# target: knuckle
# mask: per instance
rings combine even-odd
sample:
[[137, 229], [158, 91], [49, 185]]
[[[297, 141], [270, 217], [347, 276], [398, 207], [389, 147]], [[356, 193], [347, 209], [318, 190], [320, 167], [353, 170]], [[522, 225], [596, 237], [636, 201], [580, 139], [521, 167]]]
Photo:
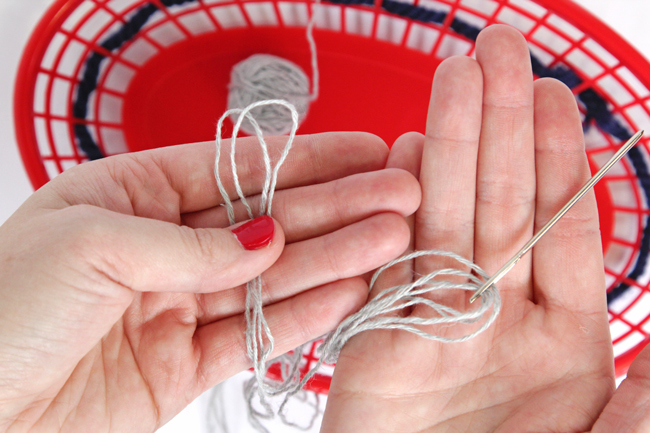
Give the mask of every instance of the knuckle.
[[336, 248], [333, 248], [328, 241], [328, 236], [323, 239], [323, 246], [322, 250], [327, 264], [329, 269], [333, 275], [336, 280], [343, 279], [346, 273], [344, 268], [342, 270], [342, 265], [336, 253]]
[[[255, 151], [254, 142], [250, 137], [243, 137], [238, 139], [239, 143], [237, 147], [243, 149], [235, 155], [239, 155], [236, 159], [236, 173], [241, 187], [245, 192], [249, 187], [249, 185], [259, 181], [261, 173], [265, 172], [264, 162], [259, 153]], [[232, 200], [236, 199], [237, 195], [230, 158], [231, 150], [231, 140], [223, 140], [221, 147], [221, 155], [218, 170], [220, 178], [229, 197]], [[268, 143], [270, 147], [274, 147], [276, 143], [273, 138], [269, 138]]]
[[478, 134], [472, 131], [466, 131], [467, 136], [458, 136], [464, 134], [461, 132], [457, 132], [458, 135], [454, 136], [442, 134], [431, 131], [427, 131], [426, 136], [427, 140], [435, 143], [436, 146], [440, 147], [457, 148], [455, 147], [464, 148], [477, 148], [479, 139]]
[[579, 212], [568, 212], [558, 223], [558, 229], [556, 233], [559, 237], [564, 236], [570, 238], [575, 237], [590, 236], [596, 234], [600, 237], [599, 220], [595, 215]]
[[344, 195], [345, 191], [342, 191], [342, 187], [341, 182], [337, 181], [331, 183], [331, 193], [327, 195], [329, 201], [329, 205], [332, 210], [334, 218], [338, 221], [344, 222], [349, 220], [348, 214], [349, 210], [349, 204], [348, 200], [344, 200]]
[[515, 182], [514, 176], [508, 179], [485, 179], [477, 185], [477, 204], [492, 205], [505, 209], [510, 209], [525, 206], [529, 206], [533, 205], [535, 198], [535, 193], [530, 186], [526, 186], [521, 182]]
[[220, 273], [224, 281], [232, 279], [232, 273], [228, 271], [229, 267], [221, 253], [224, 247], [223, 243], [223, 239], [212, 230], [204, 229], [193, 229], [183, 226], [179, 226], [178, 228], [182, 244], [186, 245], [191, 257], [192, 268], [196, 278], [197, 283], [197, 287], [199, 291], [207, 290], [214, 278], [213, 277], [216, 272]]
[[61, 210], [56, 221], [59, 229], [54, 240], [53, 255], [58, 256], [59, 265], [75, 271], [77, 275], [94, 283], [84, 286], [92, 291], [106, 288], [105, 282], [115, 283], [119, 286], [129, 286], [130, 264], [123, 259], [116, 248], [119, 243], [120, 233], [115, 231], [114, 227], [107, 219], [107, 212], [101, 208], [89, 205], [76, 205], [71, 207]]
[[204, 263], [209, 266], [219, 264], [220, 251], [224, 248], [223, 243], [219, 236], [212, 230], [204, 229], [193, 229], [183, 226], [178, 226], [181, 238], [188, 246], [190, 251], [194, 251], [197, 259], [202, 263]]
[[307, 142], [305, 146], [307, 150], [306, 155], [306, 160], [300, 161], [301, 164], [307, 163], [311, 172], [318, 175], [316, 181], [318, 183], [325, 181], [325, 177], [319, 174], [325, 172], [324, 168], [326, 163], [324, 159], [324, 154], [325, 150], [322, 142], [317, 139], [317, 136], [311, 135], [306, 137]]
[[459, 213], [451, 209], [448, 209], [435, 212], [428, 212], [423, 215], [418, 214], [416, 223], [419, 230], [430, 235], [436, 239], [456, 239], [460, 234], [473, 233], [475, 224], [473, 213], [471, 218], [459, 218]]
[[490, 95], [484, 99], [483, 106], [485, 111], [491, 111], [493, 115], [510, 123], [515, 124], [522, 119], [526, 119], [521, 113], [532, 111], [534, 105], [531, 98], [527, 95], [499, 95]]
[[59, 220], [55, 222], [61, 226], [59, 242], [66, 245], [68, 251], [73, 252], [82, 253], [92, 251], [104, 242], [109, 235], [110, 230], [105, 221], [103, 209], [89, 205], [76, 205], [61, 210], [57, 216]]
[[582, 164], [587, 161], [587, 156], [583, 142], [576, 140], [568, 140], [564, 136], [560, 136], [549, 139], [537, 141], [535, 150], [536, 156], [543, 156], [558, 157], [559, 160], [563, 161], [567, 158], [572, 158], [565, 163], [575, 166], [576, 162], [580, 162]]
[[[300, 308], [291, 308], [291, 313], [293, 321], [295, 325], [296, 336], [298, 337], [300, 341], [308, 341], [315, 337], [314, 335], [314, 323], [310, 320], [304, 316], [304, 310]], [[295, 299], [293, 302], [296, 303]]]

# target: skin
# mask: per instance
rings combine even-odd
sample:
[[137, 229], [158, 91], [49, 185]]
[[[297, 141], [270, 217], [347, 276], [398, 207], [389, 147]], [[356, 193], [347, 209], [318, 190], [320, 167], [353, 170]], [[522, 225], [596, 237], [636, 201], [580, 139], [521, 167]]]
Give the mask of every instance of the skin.
[[[425, 340], [407, 332], [388, 330], [361, 333], [349, 341], [340, 355], [331, 385], [322, 432], [424, 432], [643, 432], [649, 430], [650, 351], [643, 352], [632, 366], [627, 380], [615, 391], [612, 347], [609, 334], [600, 234], [595, 196], [591, 191], [498, 284], [503, 303], [501, 314], [488, 330], [468, 342], [447, 344]], [[419, 178], [423, 194], [422, 205], [409, 221], [412, 232], [411, 248], [450, 250], [474, 261], [492, 275], [561, 208], [590, 177], [579, 113], [572, 92], [558, 81], [544, 79], [534, 82], [526, 42], [515, 29], [494, 25], [481, 32], [476, 44], [476, 60], [466, 57], [449, 58], [440, 65], [434, 78], [425, 136], [413, 133], [400, 137], [393, 147], [387, 165], [408, 170]], [[426, 256], [395, 270], [379, 284], [378, 291], [453, 263]], [[461, 310], [468, 307], [469, 292], [437, 295], [435, 299]], [[429, 328], [440, 335], [458, 336], [469, 328]], [[418, 307], [395, 314], [428, 317], [431, 311]]]
[[[421, 196], [418, 181], [403, 169], [384, 169], [389, 149], [379, 138], [362, 133], [330, 133], [296, 138], [295, 146], [280, 173], [274, 201], [275, 235], [270, 245], [255, 251], [245, 250], [231, 232], [213, 174], [214, 143], [199, 143], [119, 156], [75, 167], [38, 190], [0, 229], [0, 432], [152, 432], [164, 424], [204, 391], [250, 366], [245, 347], [244, 284], [261, 273], [264, 283], [265, 314], [276, 342], [274, 357], [329, 331], [348, 314], [360, 308], [367, 296], [367, 283], [358, 276], [401, 254], [409, 244], [409, 230], [404, 218], [418, 208]], [[256, 139], [241, 139], [237, 148], [241, 186], [255, 208], [264, 175]], [[236, 196], [226, 160], [219, 171], [231, 197]], [[278, 156], [286, 138], [269, 139], [270, 154]], [[241, 221], [247, 219], [239, 202], [234, 203]]]

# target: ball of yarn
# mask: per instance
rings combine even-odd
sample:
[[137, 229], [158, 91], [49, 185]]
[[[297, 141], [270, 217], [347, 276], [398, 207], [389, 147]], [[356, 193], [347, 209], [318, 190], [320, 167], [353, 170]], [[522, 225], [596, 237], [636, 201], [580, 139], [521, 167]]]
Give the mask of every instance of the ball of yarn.
[[[231, 71], [231, 80], [229, 84], [228, 109], [238, 108], [242, 109], [257, 101], [278, 99], [285, 100], [294, 105], [299, 115], [300, 123], [305, 118], [312, 98], [309, 89], [309, 78], [299, 66], [287, 60], [273, 55], [263, 54], [255, 54], [236, 64]], [[251, 113], [256, 120], [265, 135], [281, 135], [286, 134], [291, 130], [292, 124], [291, 113], [285, 107], [277, 105], [266, 105], [254, 109]], [[249, 121], [243, 121], [241, 129], [249, 135], [254, 135], [255, 131]]]

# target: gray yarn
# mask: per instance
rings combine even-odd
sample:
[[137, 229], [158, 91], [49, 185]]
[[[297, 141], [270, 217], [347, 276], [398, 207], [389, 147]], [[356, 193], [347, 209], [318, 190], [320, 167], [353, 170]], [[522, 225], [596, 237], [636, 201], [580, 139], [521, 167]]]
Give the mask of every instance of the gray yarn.
[[[420, 295], [441, 290], [461, 290], [476, 292], [489, 277], [480, 267], [459, 255], [444, 251], [430, 250], [413, 252], [390, 262], [376, 271], [369, 285], [369, 290], [373, 289], [381, 273], [393, 265], [422, 256], [431, 255], [451, 258], [468, 268], [470, 272], [452, 268], [437, 270], [410, 283], [396, 286], [383, 290], [359, 311], [343, 320], [334, 332], [329, 334], [319, 349], [319, 360], [301, 380], [300, 367], [304, 345], [295, 349], [292, 354], [284, 354], [273, 360], [268, 360], [274, 348], [274, 340], [263, 312], [261, 275], [247, 284], [245, 313], [246, 321], [246, 341], [247, 353], [253, 364], [254, 376], [245, 386], [245, 393], [248, 404], [249, 418], [253, 426], [262, 432], [269, 432], [261, 423], [261, 419], [272, 419], [275, 413], [267, 398], [285, 395], [278, 413], [286, 424], [305, 429], [286, 419], [283, 411], [290, 398], [298, 393], [324, 363], [335, 364], [341, 350], [349, 339], [362, 332], [375, 329], [397, 329], [407, 331], [428, 339], [445, 343], [462, 342], [475, 337], [484, 331], [494, 322], [501, 308], [501, 299], [497, 288], [493, 285], [482, 294], [479, 307], [465, 312], [440, 304]], [[214, 174], [220, 192], [224, 200], [231, 226], [235, 221], [233, 205], [219, 177], [219, 164], [222, 143], [221, 134], [223, 122], [230, 115], [238, 115], [231, 140], [230, 160], [234, 185], [240, 200], [246, 208], [249, 218], [254, 218], [254, 214], [240, 186], [236, 167], [235, 154], [237, 134], [244, 119], [249, 121], [254, 130], [261, 148], [266, 174], [260, 200], [259, 215], [271, 215], [271, 207], [279, 170], [291, 149], [298, 125], [298, 113], [293, 105], [284, 100], [269, 100], [256, 102], [243, 109], [230, 109], [220, 118], [217, 126]], [[267, 146], [260, 127], [251, 112], [256, 107], [277, 105], [289, 110], [293, 122], [287, 142], [276, 165], [272, 168]], [[474, 324], [482, 320], [491, 308], [491, 314], [479, 328], [461, 337], [449, 338], [423, 331], [419, 326], [443, 324]], [[417, 305], [422, 305], [432, 309], [432, 317], [392, 317], [385, 314]], [[281, 381], [266, 380], [268, 367], [280, 362]], [[467, 282], [455, 283], [438, 279], [447, 276], [462, 277]], [[252, 402], [255, 394], [258, 398], [264, 412], [254, 409]], [[319, 416], [317, 407], [311, 423]]]
[[[300, 391], [324, 362], [335, 363], [341, 350], [348, 340], [361, 332], [376, 329], [401, 329], [431, 340], [447, 343], [462, 342], [475, 337], [485, 330], [494, 322], [501, 308], [501, 300], [497, 289], [494, 285], [482, 294], [480, 307], [469, 311], [462, 312], [420, 296], [426, 293], [442, 290], [457, 289], [474, 292], [488, 279], [488, 275], [479, 267], [467, 259], [450, 252], [432, 250], [413, 252], [390, 262], [376, 271], [371, 280], [369, 290], [373, 289], [381, 273], [393, 265], [425, 255], [433, 255], [451, 258], [469, 268], [471, 272], [455, 269], [441, 269], [425, 275], [410, 283], [396, 286], [383, 290], [358, 312], [346, 318], [326, 339], [319, 349], [319, 359], [312, 369], [301, 379], [300, 366], [304, 345], [295, 349], [292, 354], [285, 354], [273, 360], [268, 359], [274, 348], [274, 340], [263, 312], [261, 275], [247, 284], [245, 316], [247, 325], [246, 334], [247, 353], [253, 364], [255, 376], [245, 387], [250, 422], [260, 431], [267, 432], [260, 420], [273, 418], [275, 414], [268, 401], [269, 397], [285, 395], [279, 413], [287, 424], [294, 425], [284, 417], [283, 410], [289, 399]], [[229, 109], [220, 119], [217, 126], [214, 175], [220, 192], [224, 200], [231, 226], [235, 222], [233, 205], [219, 177], [219, 163], [222, 143], [221, 134], [223, 122], [230, 115], [238, 115], [231, 141], [230, 159], [234, 185], [240, 200], [246, 208], [249, 218], [254, 218], [253, 212], [241, 189], [236, 167], [235, 154], [237, 134], [244, 119], [248, 119], [254, 130], [261, 148], [266, 174], [260, 200], [259, 215], [271, 215], [271, 205], [279, 171], [291, 148], [298, 125], [298, 114], [292, 104], [282, 100], [258, 101], [243, 109]], [[272, 168], [267, 146], [258, 123], [251, 112], [255, 107], [277, 105], [289, 110], [293, 122], [289, 137], [277, 164]], [[458, 338], [449, 338], [425, 332], [417, 326], [444, 324], [473, 324], [481, 320], [491, 308], [491, 315], [477, 330]], [[423, 305], [430, 308], [433, 314], [431, 318], [386, 316], [387, 313], [417, 305]], [[266, 381], [269, 365], [280, 362], [282, 381]], [[457, 284], [435, 278], [453, 276], [464, 278], [467, 282]], [[260, 412], [253, 407], [252, 400], [256, 393], [265, 412]]]
[[[254, 130], [261, 148], [266, 175], [261, 193], [258, 216], [265, 215], [271, 216], [272, 201], [277, 181], [278, 171], [285, 161], [293, 143], [298, 125], [298, 113], [293, 105], [283, 100], [268, 100], [256, 102], [243, 109], [231, 109], [225, 112], [218, 121], [215, 146], [216, 148], [214, 173], [218, 188], [223, 198], [230, 224], [235, 224], [234, 208], [231, 200], [221, 180], [219, 173], [219, 163], [221, 155], [222, 140], [221, 136], [223, 123], [228, 116], [238, 115], [234, 128], [230, 144], [230, 160], [234, 186], [240, 200], [246, 209], [250, 219], [254, 219], [254, 214], [240, 186], [235, 159], [237, 134], [244, 119], [249, 121]], [[275, 362], [268, 359], [274, 349], [274, 339], [263, 313], [262, 292], [262, 280], [260, 276], [247, 283], [245, 307], [247, 353], [253, 364], [255, 374], [256, 390], [265, 413], [261, 413], [253, 409], [249, 399], [249, 413], [251, 417], [272, 417], [274, 413], [267, 399], [293, 390], [300, 381], [300, 373], [299, 368], [302, 357], [302, 351], [297, 349], [293, 356], [285, 355], [281, 356], [283, 381], [279, 382], [266, 381], [268, 366]], [[291, 113], [292, 125], [286, 144], [276, 165], [272, 168], [267, 145], [259, 125], [251, 113], [254, 108], [273, 105], [283, 107]], [[260, 424], [256, 420], [253, 425]]]
[[[474, 272], [468, 272], [457, 269], [440, 269], [419, 278], [412, 283], [395, 286], [382, 291], [359, 311], [343, 320], [334, 332], [330, 333], [319, 348], [319, 359], [298, 384], [287, 393], [280, 408], [281, 413], [289, 399], [305, 385], [324, 363], [334, 364], [347, 341], [354, 336], [362, 332], [375, 329], [397, 329], [411, 332], [421, 337], [445, 343], [459, 343], [475, 337], [487, 329], [495, 320], [501, 308], [501, 299], [497, 288], [494, 284], [482, 294], [480, 306], [472, 311], [462, 312], [420, 296], [426, 293], [442, 290], [457, 289], [476, 292], [489, 277], [481, 268], [472, 262], [452, 252], [432, 250], [414, 252], [403, 256], [385, 265], [376, 271], [371, 280], [369, 290], [373, 289], [378, 278], [382, 272], [396, 264], [422, 256], [431, 255], [452, 258]], [[493, 309], [488, 318], [478, 329], [461, 337], [449, 338], [427, 332], [414, 325], [421, 326], [443, 324], [473, 324], [481, 320], [490, 309]], [[385, 314], [416, 305], [423, 305], [432, 309], [434, 314], [431, 318], [413, 317], [385, 316]], [[457, 276], [467, 279], [466, 283], [456, 283], [434, 279], [441, 276]]]
[[224, 386], [225, 382], [216, 385], [211, 389], [209, 398], [207, 416], [207, 427], [210, 433], [229, 433], [229, 428], [224, 407], [225, 403]]
[[[233, 67], [229, 86], [228, 103], [228, 108], [242, 108], [258, 101], [272, 99], [284, 99], [293, 104], [298, 112], [300, 123], [304, 119], [307, 113], [311, 99], [309, 91], [309, 79], [300, 67], [294, 63], [274, 55], [262, 54], [255, 54], [240, 62]], [[286, 133], [290, 130], [292, 123], [291, 119], [286, 111], [276, 106], [264, 106], [256, 109], [253, 114], [265, 135], [281, 135]], [[255, 133], [249, 122], [244, 122], [241, 129], [250, 135]]]
[[[272, 360], [268, 359], [274, 349], [274, 340], [263, 312], [261, 275], [247, 283], [245, 308], [247, 353], [253, 364], [254, 376], [243, 386], [248, 408], [249, 421], [259, 432], [269, 433], [261, 420], [273, 418], [276, 414], [267, 399], [284, 395], [283, 401], [277, 413], [284, 424], [308, 431], [314, 424], [320, 412], [317, 398], [313, 413], [307, 426], [301, 426], [287, 419], [284, 409], [290, 398], [305, 393], [302, 389], [324, 362], [334, 364], [348, 339], [361, 332], [374, 329], [401, 329], [428, 339], [448, 343], [465, 341], [478, 335], [492, 324], [500, 311], [501, 301], [497, 288], [493, 286], [482, 294], [480, 306], [474, 310], [462, 312], [420, 296], [437, 290], [454, 289], [476, 291], [488, 277], [480, 267], [458, 255], [448, 252], [432, 250], [414, 252], [390, 262], [375, 273], [369, 287], [371, 291], [382, 272], [395, 264], [425, 255], [436, 255], [452, 258], [474, 271], [470, 273], [456, 269], [442, 269], [421, 277], [414, 282], [389, 288], [381, 292], [358, 312], [346, 318], [319, 348], [319, 360], [301, 380], [300, 366], [305, 345], [296, 348], [292, 354], [284, 354]], [[254, 214], [240, 186], [235, 161], [236, 138], [240, 129], [249, 134], [257, 136], [261, 149], [266, 175], [261, 194], [258, 216], [271, 214], [271, 207], [279, 170], [289, 153], [299, 124], [306, 116], [310, 102], [319, 98], [319, 74], [315, 42], [313, 36], [314, 16], [312, 12], [307, 26], [306, 35], [310, 48], [313, 77], [312, 94], [309, 93], [309, 79], [298, 65], [276, 56], [262, 54], [254, 55], [236, 65], [231, 72], [228, 101], [229, 110], [220, 118], [217, 127], [214, 175], [220, 192], [224, 200], [230, 224], [235, 224], [233, 205], [219, 177], [222, 123], [229, 115], [235, 124], [231, 141], [230, 161], [235, 189], [250, 218], [254, 218]], [[477, 330], [458, 338], [447, 338], [426, 332], [416, 326], [459, 323], [473, 324], [481, 320], [491, 307], [492, 311], [488, 318]], [[264, 135], [281, 135], [287, 133], [289, 137], [278, 162], [272, 170]], [[433, 309], [433, 317], [385, 317], [387, 313], [421, 304]], [[280, 366], [281, 381], [266, 380], [268, 368], [278, 362]], [[441, 276], [458, 276], [466, 279], [467, 283], [454, 283], [434, 279]], [[252, 404], [256, 394], [263, 411], [259, 411]], [[219, 425], [226, 432], [226, 422]]]
[[[253, 403], [256, 395], [259, 396], [259, 384], [255, 377], [245, 382], [244, 387], [244, 396], [247, 403], [248, 415], [248, 419], [251, 425], [257, 430], [263, 433], [270, 433], [268, 429], [263, 425], [262, 420], [271, 420], [275, 417], [276, 413], [269, 409], [267, 405], [262, 404], [264, 411], [262, 412], [256, 409]], [[306, 425], [302, 425], [288, 419], [286, 415], [285, 411], [278, 411], [277, 414], [284, 424], [303, 431], [308, 431], [312, 429], [321, 413], [319, 406], [320, 400], [318, 394], [314, 393], [315, 401], [313, 404], [309, 404], [312, 410], [308, 421]], [[298, 399], [306, 402], [308, 399], [308, 394], [306, 390], [299, 389], [292, 399]], [[301, 359], [304, 345], [296, 349], [291, 357], [298, 355], [298, 363]], [[281, 363], [283, 367], [288, 364]], [[274, 360], [269, 365], [275, 362]]]
[[[235, 224], [234, 210], [230, 199], [219, 177], [218, 169], [221, 147], [221, 132], [224, 120], [230, 116], [235, 125], [231, 142], [231, 165], [234, 184], [238, 195], [252, 220], [253, 213], [240, 187], [235, 160], [236, 137], [240, 129], [249, 134], [257, 136], [262, 152], [266, 176], [260, 199], [259, 215], [271, 215], [271, 206], [279, 169], [284, 162], [291, 147], [298, 126], [307, 114], [310, 102], [316, 100], [319, 94], [319, 73], [317, 52], [313, 35], [314, 15], [312, 10], [306, 29], [306, 38], [310, 49], [312, 72], [312, 94], [309, 93], [309, 79], [298, 65], [276, 56], [260, 54], [252, 56], [236, 65], [231, 72], [231, 81], [229, 85], [228, 108], [217, 124], [215, 165], [214, 172], [219, 190], [224, 200], [230, 224]], [[262, 280], [259, 276], [247, 284], [245, 315], [247, 325], [246, 338], [247, 353], [253, 364], [255, 376], [247, 385], [245, 392], [251, 424], [262, 432], [266, 431], [259, 419], [273, 417], [274, 413], [266, 398], [284, 394], [295, 387], [300, 381], [300, 366], [303, 346], [296, 349], [293, 356], [284, 355], [269, 362], [268, 358], [273, 351], [274, 340], [262, 310]], [[290, 133], [287, 143], [277, 164], [272, 171], [264, 135], [280, 135]], [[269, 365], [278, 362], [281, 366], [282, 382], [265, 382]], [[255, 394], [259, 395], [260, 402], [265, 412], [261, 413], [253, 408], [252, 399]], [[285, 424], [299, 427], [285, 418], [283, 414], [279, 414]], [[317, 407], [310, 425], [314, 423], [319, 413]]]
[[[221, 135], [224, 120], [231, 115], [239, 115], [235, 123], [230, 144], [231, 146], [230, 159], [234, 185], [240, 200], [245, 207], [250, 219], [254, 218], [252, 210], [240, 186], [235, 160], [237, 135], [244, 119], [248, 120], [253, 127], [261, 148], [266, 175], [260, 198], [259, 216], [266, 215], [271, 215], [271, 205], [277, 181], [278, 171], [286, 159], [294, 140], [298, 125], [298, 114], [294, 106], [285, 100], [267, 100], [253, 103], [243, 109], [228, 109], [221, 117], [218, 122], [215, 142], [216, 146], [214, 173], [219, 190], [224, 200], [230, 224], [235, 224], [234, 208], [231, 200], [220, 179], [219, 172], [219, 164], [222, 141]], [[276, 165], [272, 170], [267, 145], [262, 132], [258, 123], [251, 113], [256, 107], [275, 105], [284, 106], [290, 112], [293, 124], [286, 145]]]
[[[312, 80], [313, 84], [311, 94], [309, 90], [309, 79], [301, 67], [290, 61], [274, 55], [266, 54], [255, 54], [238, 63], [232, 68], [229, 86], [228, 103], [228, 109], [242, 109], [253, 103], [265, 100], [285, 100], [294, 105], [298, 113], [299, 124], [305, 119], [311, 103], [319, 97], [319, 73], [316, 46], [313, 36], [314, 16], [313, 11], [306, 27], [306, 34], [311, 56], [311, 63], [313, 75]], [[252, 113], [265, 135], [282, 135], [288, 133], [291, 129], [293, 122], [286, 110], [273, 105], [258, 106]], [[252, 135], [256, 133], [255, 128], [245, 120], [240, 127], [247, 134]], [[320, 0], [314, 2], [320, 4]]]

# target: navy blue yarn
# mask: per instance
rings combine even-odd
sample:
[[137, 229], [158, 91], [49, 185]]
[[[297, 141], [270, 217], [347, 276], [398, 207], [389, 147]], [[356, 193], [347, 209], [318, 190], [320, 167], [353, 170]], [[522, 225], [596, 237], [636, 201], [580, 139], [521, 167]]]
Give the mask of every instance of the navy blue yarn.
[[[93, 50], [86, 61], [82, 78], [77, 87], [77, 93], [72, 110], [74, 120], [85, 121], [87, 117], [88, 103], [91, 95], [96, 89], [101, 65], [107, 56]], [[134, 37], [158, 9], [155, 4], [149, 3], [137, 10], [129, 21], [107, 39], [99, 45], [109, 52], [119, 48]], [[104, 156], [92, 137], [88, 128], [84, 123], [74, 123], [74, 131], [79, 147], [90, 160], [100, 159]], [[179, 5], [192, 0], [162, 0], [161, 3], [166, 6]]]
[[[584, 104], [586, 113], [584, 124], [585, 131], [594, 123], [603, 131], [622, 141], [628, 140], [633, 135], [619, 121], [608, 108], [607, 101], [592, 88], [588, 88], [578, 94], [578, 99]], [[83, 77], [78, 86], [76, 99], [73, 106], [73, 116], [80, 121], [86, 120], [88, 103], [91, 93], [96, 89], [101, 63], [107, 56], [94, 51], [86, 61]], [[154, 3], [148, 3], [136, 11], [129, 21], [100, 45], [110, 52], [117, 49], [134, 37], [158, 9]], [[424, 23], [442, 24], [448, 16], [447, 12], [434, 10], [394, 0], [382, 0], [382, 8], [389, 13]], [[571, 88], [579, 86], [583, 81], [576, 72], [563, 65], [547, 67], [535, 56], [531, 53], [532, 70], [538, 77], [551, 77], [559, 80]], [[641, 151], [634, 147], [627, 155], [634, 168], [636, 175], [643, 190], [646, 203], [650, 205], [650, 173]], [[639, 254], [633, 270], [628, 274], [628, 279], [634, 281], [644, 273], [650, 254], [650, 217], [645, 221]], [[78, 123], [73, 127], [80, 148], [91, 160], [103, 157], [99, 148], [92, 138], [86, 124]], [[451, 30], [474, 42], [482, 29], [455, 17], [450, 24]], [[618, 286], [611, 290], [607, 295], [608, 304], [623, 294], [630, 287], [626, 282], [620, 282]], [[331, 3], [350, 5], [375, 6], [375, 0], [327, 0]], [[161, 0], [162, 4], [167, 7], [197, 0]]]
[[[638, 258], [633, 269], [629, 274], [627, 278], [631, 281], [636, 281], [642, 275], [646, 268], [650, 253], [650, 218], [645, 219], [644, 226]], [[639, 181], [643, 190], [646, 203], [650, 203], [650, 174], [641, 151], [636, 146], [629, 151], [628, 156], [633, 165]], [[629, 289], [630, 285], [622, 280], [618, 285], [607, 293], [607, 302], [609, 304], [619, 297]]]

